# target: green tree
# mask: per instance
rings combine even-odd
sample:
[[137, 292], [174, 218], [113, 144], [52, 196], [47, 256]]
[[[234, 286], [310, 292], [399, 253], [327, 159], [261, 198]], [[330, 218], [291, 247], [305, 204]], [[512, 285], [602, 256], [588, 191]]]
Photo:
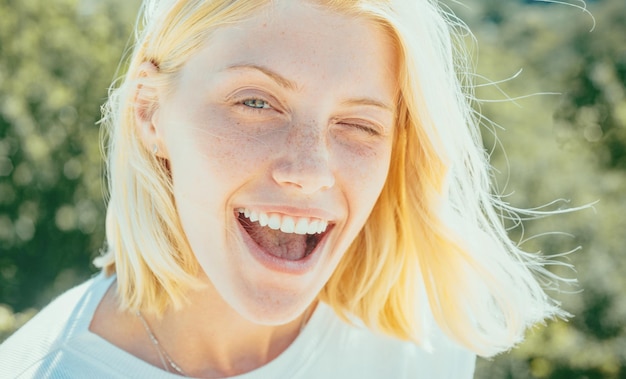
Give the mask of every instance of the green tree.
[[[555, 268], [557, 273], [578, 279], [579, 286], [565, 289], [575, 293], [553, 293], [574, 316], [569, 322], [557, 321], [531, 331], [522, 346], [492, 360], [480, 360], [476, 378], [540, 378], [561, 379], [626, 377], [626, 299], [623, 295], [625, 265], [620, 256], [626, 244], [623, 193], [626, 186], [624, 167], [626, 108], [624, 65], [626, 49], [626, 3], [619, 0], [589, 1], [589, 10], [595, 19], [577, 8], [558, 4], [538, 6], [538, 2], [501, 1], [467, 2], [467, 7], [455, 7], [456, 12], [469, 23], [477, 36], [479, 48], [478, 71], [496, 82], [522, 72], [515, 78], [493, 86], [483, 79], [478, 81], [486, 86], [478, 91], [478, 97], [487, 100], [480, 103], [482, 113], [504, 128], [493, 127], [506, 154], [497, 145], [491, 159], [499, 171], [496, 176], [507, 201], [520, 208], [531, 208], [560, 198], [570, 200], [557, 203], [551, 210], [598, 201], [593, 209], [521, 223], [523, 228], [511, 230], [511, 237], [524, 242], [521, 246], [547, 255], [583, 247], [560, 260], [574, 265], [576, 272]], [[508, 102], [501, 91], [514, 98], [542, 91], [560, 94], [544, 94]], [[569, 232], [574, 238], [557, 234], [528, 239], [549, 231]], [[497, 143], [487, 127], [484, 138], [488, 147]]]
[[104, 100], [129, 34], [132, 19], [136, 10], [136, 4], [121, 1], [35, 0], [1, 0], [0, 5], [0, 114], [0, 303], [6, 304], [0, 309], [0, 338], [15, 327], [11, 309], [20, 312], [29, 307], [40, 307], [61, 291], [92, 274], [91, 260], [103, 243], [102, 163], [98, 140], [99, 132], [96, 122], [99, 117], [99, 107]]

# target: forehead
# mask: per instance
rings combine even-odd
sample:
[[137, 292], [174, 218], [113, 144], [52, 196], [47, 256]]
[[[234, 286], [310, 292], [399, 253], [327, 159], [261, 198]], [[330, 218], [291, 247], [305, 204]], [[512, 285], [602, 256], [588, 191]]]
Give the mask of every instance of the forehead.
[[192, 65], [200, 65], [205, 69], [219, 71], [232, 66], [250, 64], [271, 68], [296, 81], [304, 81], [312, 75], [320, 79], [356, 82], [379, 87], [388, 85], [385, 79], [394, 76], [396, 63], [395, 52], [391, 39], [382, 26], [363, 16], [355, 16], [337, 12], [323, 6], [304, 1], [276, 1], [264, 7], [249, 18], [235, 24], [217, 28], [203, 47], [188, 63]]

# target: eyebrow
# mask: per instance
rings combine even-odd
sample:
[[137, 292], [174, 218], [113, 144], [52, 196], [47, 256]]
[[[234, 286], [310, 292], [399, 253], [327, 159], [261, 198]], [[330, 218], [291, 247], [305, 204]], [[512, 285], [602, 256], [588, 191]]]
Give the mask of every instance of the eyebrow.
[[296, 83], [286, 78], [272, 70], [266, 67], [254, 64], [236, 64], [228, 67], [227, 66], [227, 70], [232, 70], [249, 69], [256, 70], [264, 74], [272, 79], [276, 82], [281, 86], [288, 89], [292, 90], [296, 90], [298, 86]]
[[356, 98], [354, 99], [350, 99], [343, 102], [344, 105], [361, 105], [378, 107], [391, 112], [394, 112], [394, 108], [391, 106], [383, 102], [374, 99], [368, 98]]

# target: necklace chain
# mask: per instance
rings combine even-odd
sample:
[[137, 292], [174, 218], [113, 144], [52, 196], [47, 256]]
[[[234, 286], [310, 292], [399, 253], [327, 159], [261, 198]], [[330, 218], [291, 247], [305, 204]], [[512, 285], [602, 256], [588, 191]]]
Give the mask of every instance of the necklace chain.
[[[149, 325], [139, 310], [135, 313], [140, 320], [152, 343], [154, 347], [157, 352], [162, 365], [168, 373], [170, 371], [170, 367], [179, 374], [185, 377], [189, 377], [188, 376], [177, 363], [176, 364], [163, 348], [158, 340], [152, 331]], [[312, 308], [306, 310], [303, 318], [300, 325], [299, 333], [303, 330], [309, 317], [312, 312]]]
[[149, 337], [159, 356], [161, 363], [167, 372], [170, 372], [170, 367], [176, 371], [179, 374], [185, 377], [189, 377], [182, 369], [178, 364], [176, 364], [163, 348], [149, 326], [147, 322], [139, 310], [136, 314], [142, 323]]

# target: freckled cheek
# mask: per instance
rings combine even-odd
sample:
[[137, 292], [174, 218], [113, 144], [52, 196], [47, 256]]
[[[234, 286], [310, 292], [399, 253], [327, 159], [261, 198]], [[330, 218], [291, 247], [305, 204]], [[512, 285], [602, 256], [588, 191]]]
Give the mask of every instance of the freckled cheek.
[[254, 172], [259, 172], [267, 161], [279, 151], [279, 146], [276, 142], [276, 138], [271, 136], [259, 137], [239, 130], [235, 127], [215, 128], [208, 133], [203, 133], [193, 136], [193, 143], [206, 170], [214, 173], [226, 180], [243, 179]]
[[337, 172], [344, 184], [355, 197], [373, 204], [385, 183], [388, 174], [390, 155], [390, 147], [386, 147], [372, 150], [364, 151], [359, 154], [352, 152], [342, 154], [336, 158]]
[[[265, 163], [270, 155], [267, 151], [267, 147], [252, 138], [245, 137], [240, 134], [236, 135], [220, 135], [202, 132], [190, 134], [185, 143], [178, 146], [173, 161], [173, 179], [176, 199], [180, 206], [185, 220], [197, 220], [187, 224], [187, 231], [195, 230], [194, 222], [201, 219], [204, 226], [213, 224], [215, 228], [219, 227], [224, 215], [224, 206], [229, 206], [228, 199], [240, 188], [252, 179], [263, 175]], [[203, 235], [202, 229], [197, 236]]]

